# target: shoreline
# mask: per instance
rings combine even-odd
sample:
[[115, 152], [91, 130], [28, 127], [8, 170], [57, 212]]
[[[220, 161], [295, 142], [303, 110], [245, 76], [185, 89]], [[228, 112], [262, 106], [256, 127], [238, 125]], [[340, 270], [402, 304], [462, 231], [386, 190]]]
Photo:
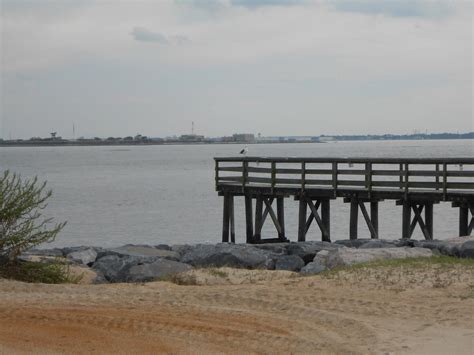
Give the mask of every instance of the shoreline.
[[204, 268], [186, 272], [187, 282], [177, 283], [170, 279], [146, 283], [123, 283], [96, 285], [59, 285], [31, 284], [0, 279], [0, 318], [0, 353], [32, 353], [40, 351], [47, 353], [169, 353], [184, 354], [199, 353], [346, 354], [375, 354], [386, 353], [409, 354], [471, 354], [474, 331], [472, 320], [474, 266], [426, 265], [421, 267], [395, 266], [356, 269], [303, 277], [291, 271]]
[[213, 244], [141, 245], [128, 244], [115, 248], [106, 248], [86, 246], [30, 250], [20, 257], [20, 261], [28, 261], [50, 263], [61, 260], [71, 265], [82, 267], [92, 278], [94, 283], [147, 282], [158, 280], [200, 268], [227, 267], [255, 270], [278, 270], [294, 272], [303, 275], [314, 275], [337, 268], [375, 261], [438, 256], [448, 256], [462, 258], [474, 258], [474, 237], [458, 237], [447, 240], [430, 240], [420, 241], [408, 239], [391, 240], [373, 239], [339, 240], [333, 243], [316, 241], [258, 244], [245, 244], [217, 243]]
[[282, 141], [238, 142], [216, 142], [208, 141], [200, 142], [170, 141], [166, 142], [160, 141], [152, 142], [132, 142], [128, 141], [120, 142], [115, 141], [113, 142], [102, 141], [98, 142], [93, 142], [61, 141], [53, 142], [55, 141], [41, 142], [35, 141], [31, 142], [27, 140], [17, 141], [0, 141], [0, 147], [36, 147], [75, 146], [144, 146], [167, 145], [249, 145], [272, 144], [315, 144], [367, 142], [389, 142], [412, 141], [451, 141], [470, 140], [474, 141], [474, 138], [428, 138], [424, 139], [416, 138], [406, 138], [392, 139], [348, 139], [329, 141]]

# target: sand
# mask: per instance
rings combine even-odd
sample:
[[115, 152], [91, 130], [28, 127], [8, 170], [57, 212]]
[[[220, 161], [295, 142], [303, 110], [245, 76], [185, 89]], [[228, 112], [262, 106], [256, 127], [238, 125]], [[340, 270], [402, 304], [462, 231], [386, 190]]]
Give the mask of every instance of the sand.
[[58, 285], [30, 284], [0, 279], [0, 353], [159, 353], [198, 354], [227, 353], [292, 353], [365, 354], [369, 353], [424, 354], [474, 354], [474, 272], [457, 267], [446, 271], [404, 269], [344, 272], [328, 278], [319, 276], [301, 277], [289, 272], [255, 271], [225, 269], [192, 271], [178, 280], [195, 285], [180, 285], [170, 282], [156, 282], [145, 284], [84, 285]]

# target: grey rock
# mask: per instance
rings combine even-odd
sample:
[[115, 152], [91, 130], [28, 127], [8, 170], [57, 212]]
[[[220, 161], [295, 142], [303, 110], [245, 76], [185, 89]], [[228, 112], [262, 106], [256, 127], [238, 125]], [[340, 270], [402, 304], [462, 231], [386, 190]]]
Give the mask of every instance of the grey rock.
[[22, 254], [29, 255], [43, 256], [56, 257], [64, 257], [62, 249], [56, 248], [52, 248], [54, 249], [33, 249], [29, 250]]
[[322, 250], [314, 257], [313, 262], [318, 262], [324, 265], [327, 265], [327, 261], [331, 251], [329, 250]]
[[195, 246], [187, 244], [180, 244], [176, 245], [172, 245], [171, 247], [171, 250], [179, 254], [181, 259], [187, 252], [188, 252], [194, 248]]
[[266, 250], [275, 253], [275, 254], [286, 255], [288, 254], [287, 247], [290, 244], [286, 243], [270, 243], [266, 244], [252, 244], [252, 246], [256, 248]]
[[317, 253], [323, 250], [330, 250], [338, 248], [340, 246], [326, 242], [319, 242], [313, 241], [315, 242], [303, 242], [291, 243], [287, 245], [288, 255], [296, 255], [302, 258], [306, 264], [312, 261]]
[[85, 246], [75, 246], [71, 247], [66, 247], [62, 248], [62, 254], [65, 256], [73, 252], [84, 251], [84, 250], [93, 249], [99, 253], [99, 252], [103, 249], [99, 247]]
[[327, 268], [327, 267], [319, 262], [315, 261], [316, 262], [311, 262], [309, 263], [301, 269], [300, 273], [306, 275], [313, 275], [318, 274], [328, 269]]
[[166, 259], [158, 259], [150, 263], [140, 263], [124, 270], [120, 274], [121, 280], [127, 282], [144, 282], [158, 280], [168, 276], [187, 271], [193, 269], [190, 265]]
[[283, 255], [276, 259], [275, 264], [275, 270], [301, 271], [300, 270], [305, 266], [305, 264], [302, 258], [296, 255]]
[[197, 245], [188, 250], [181, 259], [181, 262], [200, 267], [213, 266], [219, 267], [226, 266], [239, 268], [260, 269], [271, 269], [275, 267], [274, 260], [279, 256], [271, 252], [243, 244], [233, 244], [221, 243], [219, 244], [203, 244]]
[[394, 245], [397, 247], [415, 247], [417, 242], [416, 240], [408, 239], [401, 239], [394, 241]]
[[368, 242], [372, 241], [372, 239], [362, 238], [361, 239], [343, 240], [338, 240], [333, 243], [337, 245], [342, 245], [347, 247], [350, 248], [358, 248], [362, 245]]
[[314, 258], [312, 262], [308, 263], [305, 267], [301, 269], [301, 273], [307, 275], [317, 274], [322, 272], [328, 269], [327, 264], [328, 266], [328, 258], [332, 251], [330, 250], [323, 250], [319, 252], [318, 252]]
[[464, 242], [459, 248], [459, 253], [460, 257], [467, 258], [474, 258], [474, 241], [472, 240], [470, 241]]
[[95, 262], [98, 254], [96, 250], [89, 248], [91, 249], [87, 249], [71, 252], [66, 255], [67, 259], [79, 264], [86, 265], [90, 266], [91, 265]]
[[18, 261], [29, 262], [33, 262], [45, 264], [57, 264], [58, 262], [68, 264], [72, 264], [72, 261], [70, 261], [62, 256], [54, 256], [26, 254], [21, 254], [17, 259]]
[[382, 248], [394, 248], [396, 247], [395, 242], [391, 241], [382, 240], [374, 239], [362, 244], [362, 245], [359, 246], [359, 249], [363, 249]]
[[443, 255], [455, 257], [460, 257], [460, 245], [451, 243], [446, 243], [445, 245], [441, 245], [439, 249], [440, 253]]
[[458, 243], [442, 240], [423, 240], [421, 241], [413, 240], [411, 244], [415, 247], [426, 248], [432, 250], [434, 254], [439, 255], [443, 255], [459, 257], [459, 249], [460, 245]]
[[164, 250], [168, 250], [171, 251], [172, 249], [169, 245], [165, 244], [158, 244], [160, 245], [156, 245], [155, 248]]
[[[151, 246], [141, 245], [127, 245], [116, 248], [106, 250], [107, 254], [105, 255], [121, 255], [126, 256], [145, 257], [143, 258], [152, 257], [158, 257], [165, 258], [170, 260], [179, 261], [180, 257], [179, 253], [171, 250], [159, 249]], [[104, 254], [102, 252], [101, 256]]]
[[417, 257], [428, 257], [433, 256], [432, 250], [425, 248], [420, 248], [416, 247], [412, 248], [406, 247], [402, 248], [387, 248], [365, 249], [342, 248], [329, 253], [327, 261], [327, 267], [330, 269], [340, 266], [348, 266], [356, 264], [380, 260], [399, 259]]
[[92, 268], [105, 278], [109, 282], [144, 282], [158, 279], [174, 273], [190, 270], [191, 266], [178, 262], [158, 257], [147, 257], [120, 255], [106, 255], [99, 259], [93, 264]]
[[130, 267], [139, 263], [143, 259], [136, 257], [125, 256], [115, 255], [106, 255], [97, 260], [92, 266], [93, 269], [101, 273], [107, 281], [112, 282], [121, 282], [120, 274], [125, 268]]

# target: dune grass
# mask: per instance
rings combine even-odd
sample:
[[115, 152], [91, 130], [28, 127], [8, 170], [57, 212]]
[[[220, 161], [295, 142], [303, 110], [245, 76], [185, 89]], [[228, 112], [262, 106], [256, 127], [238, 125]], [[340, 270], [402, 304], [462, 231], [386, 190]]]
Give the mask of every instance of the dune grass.
[[83, 276], [81, 275], [73, 275], [68, 264], [60, 261], [52, 263], [28, 262], [16, 262], [5, 264], [0, 266], [0, 278], [8, 279], [32, 283], [62, 284], [65, 283], [79, 283]]

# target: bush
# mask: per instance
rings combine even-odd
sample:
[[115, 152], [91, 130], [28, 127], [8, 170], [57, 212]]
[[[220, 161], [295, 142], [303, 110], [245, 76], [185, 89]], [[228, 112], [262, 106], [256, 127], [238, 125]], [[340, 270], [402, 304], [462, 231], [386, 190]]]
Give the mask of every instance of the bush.
[[0, 178], [0, 262], [13, 262], [23, 252], [41, 243], [53, 241], [57, 235], [66, 224], [66, 222], [53, 225], [51, 229], [52, 218], [43, 218], [41, 211], [47, 206], [46, 201], [52, 194], [52, 190], [46, 191], [46, 182], [38, 184], [37, 176], [31, 180], [24, 180], [18, 175], [5, 171]]
[[0, 278], [11, 279], [19, 281], [34, 283], [46, 283], [50, 284], [71, 283], [77, 283], [81, 281], [83, 275], [75, 275], [72, 273], [68, 264], [59, 260], [49, 264], [37, 262], [11, 262], [0, 267]]

